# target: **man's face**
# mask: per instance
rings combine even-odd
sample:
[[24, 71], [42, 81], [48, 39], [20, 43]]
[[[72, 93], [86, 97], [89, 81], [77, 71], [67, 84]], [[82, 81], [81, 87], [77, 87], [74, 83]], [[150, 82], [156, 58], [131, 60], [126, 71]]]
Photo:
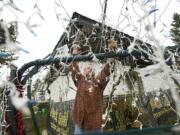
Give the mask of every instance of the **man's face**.
[[91, 64], [87, 64], [84, 69], [84, 75], [87, 76], [91, 76], [92, 73], [92, 69], [93, 65]]

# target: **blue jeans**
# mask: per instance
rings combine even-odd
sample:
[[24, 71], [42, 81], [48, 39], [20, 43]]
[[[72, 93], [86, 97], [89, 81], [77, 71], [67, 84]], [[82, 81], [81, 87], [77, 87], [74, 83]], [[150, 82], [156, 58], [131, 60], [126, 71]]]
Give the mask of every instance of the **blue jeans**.
[[87, 131], [82, 129], [77, 125], [75, 125], [75, 128], [74, 135], [79, 135], [93, 133], [102, 133], [102, 129], [98, 129], [94, 131]]

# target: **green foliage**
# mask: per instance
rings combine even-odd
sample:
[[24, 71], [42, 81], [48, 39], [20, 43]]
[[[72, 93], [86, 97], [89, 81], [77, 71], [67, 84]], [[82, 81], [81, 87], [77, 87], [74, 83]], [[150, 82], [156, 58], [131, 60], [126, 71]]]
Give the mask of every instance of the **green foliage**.
[[35, 113], [39, 111], [39, 108], [37, 106], [33, 106], [33, 109]]
[[[45, 129], [48, 133], [47, 126], [47, 121], [48, 117], [46, 115], [39, 113], [37, 113], [35, 114], [36, 118], [39, 128], [40, 133], [43, 134], [43, 132]], [[25, 117], [27, 116], [23, 116], [23, 125], [26, 131], [26, 134], [29, 135], [36, 135], [36, 132], [34, 128], [33, 127], [32, 119], [31, 116]], [[50, 133], [46, 134], [49, 135], [50, 135]]]
[[45, 108], [49, 109], [49, 102], [40, 102], [36, 104], [38, 105], [36, 106], [40, 109], [38, 110], [41, 110]]
[[3, 22], [1, 20], [0, 23], [0, 45], [5, 43], [5, 32], [4, 28], [3, 28], [1, 23]]
[[17, 42], [18, 31], [17, 30], [17, 23], [11, 23], [9, 27], [8, 26], [8, 30], [10, 35], [10, 40], [13, 42]]
[[172, 28], [171, 27], [170, 33], [172, 37], [172, 39], [175, 44], [176, 45], [180, 45], [180, 14], [176, 13], [174, 13], [173, 18], [173, 20], [171, 24]]

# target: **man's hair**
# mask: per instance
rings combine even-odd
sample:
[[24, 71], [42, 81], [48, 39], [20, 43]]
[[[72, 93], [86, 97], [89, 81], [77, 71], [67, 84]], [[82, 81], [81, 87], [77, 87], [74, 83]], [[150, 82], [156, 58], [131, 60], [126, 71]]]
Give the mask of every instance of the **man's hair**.
[[80, 62], [79, 65], [80, 72], [83, 73], [86, 66], [88, 65], [92, 65], [92, 72], [94, 72], [94, 67], [93, 62], [89, 61], [84, 61], [86, 62]]
[[79, 68], [81, 73], [85, 72], [84, 71], [84, 69], [88, 64], [92, 64], [93, 66], [92, 67], [92, 71], [94, 74], [94, 76], [97, 76], [99, 74], [103, 67], [103, 64], [99, 63], [95, 63], [92, 61], [85, 61], [87, 62], [82, 61], [84, 62], [79, 62]]

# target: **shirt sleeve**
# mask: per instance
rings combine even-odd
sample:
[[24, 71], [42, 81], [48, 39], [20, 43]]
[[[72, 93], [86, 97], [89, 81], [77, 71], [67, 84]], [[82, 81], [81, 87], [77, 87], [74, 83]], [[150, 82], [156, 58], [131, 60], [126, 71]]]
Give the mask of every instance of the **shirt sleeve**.
[[76, 87], [78, 86], [78, 83], [83, 76], [80, 72], [79, 67], [77, 63], [78, 62], [73, 62], [71, 66], [72, 76], [72, 78]]
[[76, 97], [75, 101], [72, 111], [72, 119], [75, 125], [76, 124], [80, 126], [82, 126], [83, 121], [84, 117], [84, 102], [82, 101], [84, 101], [82, 96], [78, 94], [77, 95], [77, 99]]
[[102, 91], [103, 90], [104, 90], [109, 80], [110, 72], [110, 67], [109, 63], [106, 63], [104, 66], [104, 67], [101, 71], [99, 75], [97, 77], [98, 83]]

